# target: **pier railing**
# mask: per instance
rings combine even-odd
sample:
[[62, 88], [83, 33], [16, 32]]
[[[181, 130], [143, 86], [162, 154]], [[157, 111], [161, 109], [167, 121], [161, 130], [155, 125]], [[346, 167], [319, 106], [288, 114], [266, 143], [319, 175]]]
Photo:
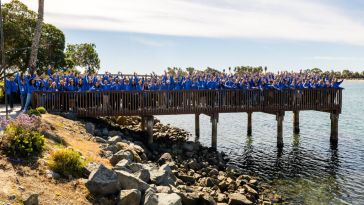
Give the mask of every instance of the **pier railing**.
[[33, 93], [33, 104], [35, 107], [42, 106], [52, 113], [73, 112], [80, 116], [89, 116], [87, 117], [102, 116], [137, 115], [154, 115], [212, 113], [247, 112], [263, 112], [274, 113], [284, 111], [314, 110], [328, 112], [341, 113], [342, 95], [342, 89], [334, 89], [328, 88], [322, 89], [316, 88], [314, 89], [261, 90], [208, 90], [154, 91], [97, 91], [75, 92], [47, 92], [37, 91]]

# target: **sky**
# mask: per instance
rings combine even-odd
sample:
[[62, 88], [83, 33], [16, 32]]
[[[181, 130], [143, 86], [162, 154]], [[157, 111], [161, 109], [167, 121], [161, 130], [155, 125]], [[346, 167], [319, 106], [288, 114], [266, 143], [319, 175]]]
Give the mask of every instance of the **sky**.
[[[243, 65], [258, 66], [267, 66], [270, 71], [287, 70], [296, 70], [318, 67], [324, 70], [339, 70], [348, 69], [356, 71], [364, 71], [364, 0], [358, 0], [101, 0], [45, 0], [45, 21], [55, 25], [64, 31], [67, 43], [95, 43], [101, 62], [101, 71], [131, 73], [135, 71], [140, 73], [161, 72], [168, 67], [172, 66], [185, 68], [190, 66], [201, 69], [208, 66], [219, 69]], [[33, 10], [37, 10], [37, 0], [21, 0]]]

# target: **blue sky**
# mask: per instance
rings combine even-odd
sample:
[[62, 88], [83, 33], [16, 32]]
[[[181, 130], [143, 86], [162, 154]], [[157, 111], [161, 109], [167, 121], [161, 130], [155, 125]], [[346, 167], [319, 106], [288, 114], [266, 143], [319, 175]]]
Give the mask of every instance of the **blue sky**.
[[[101, 61], [102, 71], [130, 73], [136, 71], [142, 73], [161, 72], [168, 66], [204, 68], [208, 66], [220, 69], [238, 65], [267, 66], [269, 70], [297, 70], [306, 68], [319, 67], [325, 70], [336, 70], [349, 69], [359, 71], [364, 71], [364, 1], [360, 0], [182, 0], [66, 0], [60, 1], [48, 0], [45, 6], [45, 20], [59, 27], [65, 32], [67, 43], [74, 43], [91, 42], [96, 44]], [[37, 8], [37, 0], [23, 0], [32, 10]]]

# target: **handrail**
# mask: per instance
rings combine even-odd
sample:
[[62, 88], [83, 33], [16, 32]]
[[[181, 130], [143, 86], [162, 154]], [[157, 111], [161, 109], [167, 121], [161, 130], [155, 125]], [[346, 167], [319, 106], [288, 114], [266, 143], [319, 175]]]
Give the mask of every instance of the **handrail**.
[[80, 116], [107, 116], [130, 115], [162, 115], [175, 114], [214, 113], [239, 112], [266, 112], [273, 113], [285, 111], [312, 110], [337, 113], [341, 113], [342, 95], [342, 89], [326, 88], [312, 88], [310, 89], [261, 90], [240, 90], [236, 89], [226, 90], [193, 90], [141, 91], [95, 91], [73, 92], [69, 91], [57, 92], [37, 91], [33, 92], [33, 107], [44, 106], [50, 113], [73, 112]]

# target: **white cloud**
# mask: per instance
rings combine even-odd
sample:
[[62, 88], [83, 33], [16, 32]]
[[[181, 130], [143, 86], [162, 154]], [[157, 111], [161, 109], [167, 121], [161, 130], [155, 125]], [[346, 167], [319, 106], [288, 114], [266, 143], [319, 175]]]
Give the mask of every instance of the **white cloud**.
[[[134, 32], [169, 35], [225, 38], [245, 38], [298, 40], [345, 43], [364, 45], [364, 24], [349, 16], [337, 6], [320, 3], [316, 0], [101, 0], [45, 0], [45, 7], [46, 12], [45, 17], [46, 21], [57, 25], [62, 28], [81, 29], [89, 29]], [[37, 10], [37, 0], [24, 0], [32, 9]]]
[[332, 61], [364, 61], [364, 58], [362, 57], [343, 56], [315, 56], [309, 59], [317, 60]]

